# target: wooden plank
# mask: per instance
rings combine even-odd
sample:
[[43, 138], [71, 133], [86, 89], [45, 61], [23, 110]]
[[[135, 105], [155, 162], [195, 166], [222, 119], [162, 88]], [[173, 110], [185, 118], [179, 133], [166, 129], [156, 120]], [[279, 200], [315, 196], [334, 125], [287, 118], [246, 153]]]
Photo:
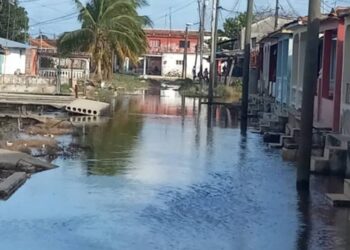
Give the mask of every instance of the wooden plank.
[[7, 178], [2, 182], [0, 184], [0, 198], [3, 199], [7, 199], [26, 182], [27, 178], [27, 174], [24, 172], [16, 172]]

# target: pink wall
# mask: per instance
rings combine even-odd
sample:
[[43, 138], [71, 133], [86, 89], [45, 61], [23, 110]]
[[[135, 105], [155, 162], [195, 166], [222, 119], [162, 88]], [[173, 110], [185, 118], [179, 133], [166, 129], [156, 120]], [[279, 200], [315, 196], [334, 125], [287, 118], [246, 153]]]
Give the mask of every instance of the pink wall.
[[[146, 32], [149, 46], [148, 50], [148, 54], [153, 54], [153, 55], [157, 54], [168, 53], [183, 53], [185, 48], [179, 48], [180, 41], [185, 41], [185, 31], [179, 31], [157, 30], [147, 30]], [[188, 53], [195, 53], [196, 49], [196, 45], [198, 44], [198, 32], [188, 32], [188, 42], [190, 43], [190, 47], [188, 49]]]
[[[328, 26], [329, 30], [325, 30], [324, 37], [323, 51], [322, 72], [322, 77], [318, 84], [318, 89], [317, 94], [315, 97], [315, 111], [314, 120], [323, 126], [328, 126], [326, 127], [332, 128], [333, 131], [338, 132], [340, 125], [340, 111], [341, 93], [342, 75], [343, 53], [343, 46], [345, 34], [344, 25], [344, 20], [340, 19], [335, 28], [329, 27]], [[337, 41], [336, 50], [336, 74], [334, 91], [333, 96], [329, 96], [330, 69], [331, 53], [332, 34], [336, 32]]]
[[336, 81], [334, 95], [334, 110], [333, 114], [334, 114], [333, 128], [335, 132], [339, 132], [340, 130], [340, 120], [341, 98], [341, 87], [342, 83], [343, 65], [343, 51], [344, 47], [345, 31], [344, 18], [342, 18], [339, 22], [338, 28], [337, 39], [337, 58]]

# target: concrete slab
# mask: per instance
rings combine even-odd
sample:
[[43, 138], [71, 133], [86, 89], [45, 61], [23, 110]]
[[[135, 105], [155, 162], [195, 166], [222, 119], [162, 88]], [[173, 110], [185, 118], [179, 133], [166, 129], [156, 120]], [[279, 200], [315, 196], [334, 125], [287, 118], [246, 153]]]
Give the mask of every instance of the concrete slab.
[[110, 117], [100, 116], [71, 116], [69, 120], [74, 127], [94, 126], [102, 125], [103, 124], [107, 123], [110, 119]]
[[7, 170], [19, 172], [34, 173], [53, 169], [58, 167], [50, 163], [42, 161], [23, 153], [12, 151], [0, 149], [0, 170]]
[[328, 200], [333, 206], [340, 207], [350, 207], [350, 197], [344, 194], [326, 194], [326, 196]]
[[263, 141], [266, 143], [279, 143], [280, 139], [283, 134], [283, 133], [272, 132], [268, 132], [263, 135]]
[[269, 148], [274, 149], [281, 149], [283, 146], [283, 144], [282, 144], [278, 142], [279, 143], [269, 143], [268, 146]]
[[345, 179], [344, 182], [344, 194], [350, 197], [350, 179]]
[[292, 149], [282, 148], [281, 155], [282, 153], [282, 158], [284, 161], [288, 161], [295, 162], [297, 160], [298, 150], [296, 149]]
[[318, 157], [312, 156], [311, 159], [311, 172], [318, 174], [329, 174], [330, 172], [330, 168], [329, 161], [327, 158], [323, 157]]
[[16, 93], [18, 94], [11, 93], [13, 94], [7, 93], [0, 93], [0, 103], [6, 104], [23, 105], [49, 106], [61, 109], [70, 103], [75, 99], [73, 96], [49, 95], [42, 95], [26, 94]]
[[7, 199], [20, 187], [26, 182], [27, 178], [27, 174], [24, 172], [17, 172], [11, 175], [2, 182], [0, 184], [0, 199]]
[[77, 99], [72, 102], [68, 105], [65, 108], [67, 112], [78, 114], [90, 116], [100, 116], [107, 115], [109, 111], [110, 105], [111, 104], [106, 103], [83, 99]]

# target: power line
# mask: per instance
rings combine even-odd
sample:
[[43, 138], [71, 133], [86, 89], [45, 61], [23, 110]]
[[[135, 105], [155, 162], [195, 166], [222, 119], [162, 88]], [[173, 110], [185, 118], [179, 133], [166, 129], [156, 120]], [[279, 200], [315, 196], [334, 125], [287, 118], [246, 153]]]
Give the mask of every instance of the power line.
[[[188, 3], [185, 5], [171, 11], [171, 14], [174, 14], [190, 6], [194, 3], [198, 1], [196, 0], [191, 1], [190, 3]], [[157, 18], [152, 21], [157, 21], [164, 18], [168, 16], [170, 14], [165, 14], [161, 16], [160, 16]], [[173, 9], [173, 7], [169, 7], [172, 9]]]
[[77, 12], [73, 12], [73, 13], [68, 14], [58, 17], [51, 19], [50, 19], [36, 23], [32, 25], [29, 26], [32, 27], [45, 24], [50, 24], [50, 23], [59, 21], [68, 20], [75, 17], [78, 13]]
[[222, 6], [221, 9], [228, 12], [228, 13], [225, 17], [226, 19], [229, 15], [234, 14], [238, 14], [239, 12], [237, 8], [239, 4], [240, 0], [236, 0], [234, 4], [232, 9], [231, 10], [223, 8]]
[[286, 0], [287, 5], [288, 5], [291, 10], [296, 16], [300, 16], [300, 15], [293, 6], [290, 1], [291, 0]]

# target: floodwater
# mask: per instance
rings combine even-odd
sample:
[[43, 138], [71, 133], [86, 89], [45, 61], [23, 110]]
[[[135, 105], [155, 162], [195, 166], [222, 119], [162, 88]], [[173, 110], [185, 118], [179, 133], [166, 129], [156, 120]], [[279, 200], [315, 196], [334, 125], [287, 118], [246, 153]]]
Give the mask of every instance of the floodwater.
[[62, 143], [74, 142], [83, 146], [84, 150], [81, 156], [71, 159], [60, 158], [54, 162], [61, 168], [35, 175], [9, 200], [0, 203], [0, 249], [13, 250], [52, 250], [173, 249], [203, 250], [232, 249], [285, 249], [350, 249], [350, 235], [349, 210], [332, 208], [325, 199], [324, 192], [342, 192], [341, 180], [313, 176], [311, 195], [298, 194], [295, 189], [296, 170], [293, 164], [282, 161], [278, 150], [268, 150], [260, 135], [249, 133], [247, 137], [242, 137], [238, 128], [237, 115], [221, 107], [213, 108], [211, 115], [213, 119], [208, 128], [207, 106], [199, 104], [200, 100], [179, 98], [175, 92], [166, 91], [162, 97], [121, 97], [113, 103], [115, 114], [112, 119], [90, 126], [80, 126], [74, 136], [62, 137]]

